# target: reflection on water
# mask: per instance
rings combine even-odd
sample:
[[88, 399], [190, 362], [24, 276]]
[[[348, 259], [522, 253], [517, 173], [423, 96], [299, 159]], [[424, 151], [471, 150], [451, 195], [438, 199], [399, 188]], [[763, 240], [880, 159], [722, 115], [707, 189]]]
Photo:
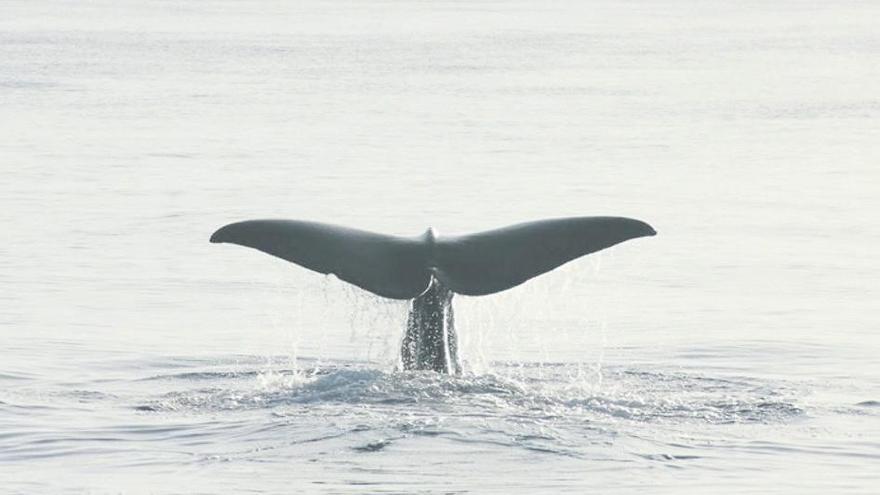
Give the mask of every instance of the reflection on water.
[[[127, 362], [116, 378], [102, 378], [70, 385], [61, 380], [51, 386], [31, 378], [17, 377], [22, 383], [0, 407], [9, 432], [0, 438], [0, 462], [12, 466], [41, 461], [44, 468], [89, 460], [134, 474], [147, 467], [201, 466], [211, 473], [226, 463], [249, 465], [267, 477], [261, 491], [283, 487], [272, 466], [334, 463], [354, 473], [385, 466], [375, 482], [402, 489], [410, 483], [424, 488], [443, 486], [427, 471], [410, 472], [411, 465], [464, 468], [469, 455], [497, 455], [536, 466], [549, 462], [563, 475], [570, 469], [589, 472], [608, 482], [622, 472], [645, 477], [657, 466], [711, 469], [718, 460], [771, 476], [763, 462], [774, 453], [798, 456], [800, 462], [819, 466], [843, 447], [836, 435], [810, 425], [810, 417], [856, 422], [877, 420], [870, 401], [845, 409], [817, 398], [813, 383], [742, 375], [717, 356], [704, 356], [679, 361], [679, 365], [606, 365], [600, 369], [575, 363], [493, 364], [491, 373], [450, 376], [427, 372], [386, 371], [370, 363], [299, 359], [292, 368], [289, 357], [243, 356], [180, 357], [158, 361]], [[846, 455], [869, 463], [877, 459], [876, 444], [849, 442]], [[227, 479], [231, 486], [250, 487], [251, 477], [232, 474]], [[324, 476], [308, 468], [302, 482], [317, 483]], [[486, 480], [477, 473], [468, 472], [460, 486]], [[508, 469], [504, 460], [486, 465], [487, 473]], [[499, 489], [515, 479], [493, 481]], [[342, 481], [336, 489], [360, 485]]]

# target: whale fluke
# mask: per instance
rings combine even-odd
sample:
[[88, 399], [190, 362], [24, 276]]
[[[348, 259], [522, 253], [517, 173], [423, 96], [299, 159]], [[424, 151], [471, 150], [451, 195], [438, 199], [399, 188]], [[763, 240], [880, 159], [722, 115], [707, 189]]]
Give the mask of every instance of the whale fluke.
[[413, 299], [425, 293], [434, 277], [454, 293], [469, 295], [486, 295], [506, 290], [582, 256], [601, 250], [630, 239], [655, 235], [655, 230], [645, 222], [625, 217], [574, 217], [535, 221], [470, 235], [435, 237], [433, 229], [418, 237], [398, 237], [314, 222], [291, 220], [250, 220], [226, 225], [215, 232], [210, 239], [212, 243], [231, 243], [253, 248], [321, 273], [331, 273], [343, 280], [380, 296], [395, 299]]
[[334, 274], [339, 278], [380, 296], [396, 299], [412, 299], [401, 349], [401, 366], [406, 370], [432, 370], [443, 373], [460, 373], [452, 301], [454, 294], [485, 295], [506, 290], [577, 258], [633, 238], [656, 235], [654, 229], [645, 222], [624, 217], [576, 217], [536, 221], [464, 236], [437, 237], [432, 229], [417, 237], [398, 237], [314, 222], [291, 220], [251, 220], [226, 225], [215, 232], [210, 239], [212, 243], [232, 243], [254, 248], [321, 273]]
[[438, 240], [438, 247], [436, 251], [436, 277], [455, 293], [475, 296], [496, 293], [516, 286], [582, 256], [601, 250], [630, 239], [655, 235], [654, 229], [645, 222], [623, 217], [576, 217], [535, 221], [470, 235]]
[[333, 274], [340, 279], [383, 297], [395, 299], [412, 299], [425, 292], [430, 282], [430, 273], [427, 268], [428, 244], [419, 238], [408, 238], [379, 234], [356, 229], [314, 222], [291, 220], [250, 220], [226, 225], [215, 232], [209, 240], [213, 243], [231, 243], [253, 248], [297, 264], [320, 273]]

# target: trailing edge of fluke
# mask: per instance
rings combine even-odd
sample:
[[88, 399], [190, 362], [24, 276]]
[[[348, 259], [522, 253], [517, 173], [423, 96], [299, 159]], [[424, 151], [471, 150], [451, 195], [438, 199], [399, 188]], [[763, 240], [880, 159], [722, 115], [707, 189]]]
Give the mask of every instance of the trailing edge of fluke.
[[432, 229], [417, 237], [400, 237], [309, 221], [272, 219], [243, 221], [227, 225], [214, 232], [210, 239], [211, 243], [232, 243], [256, 249], [320, 273], [329, 274], [380, 296], [395, 299], [413, 299], [426, 292], [434, 277], [454, 293], [473, 296], [491, 294], [511, 288], [575, 259], [631, 239], [655, 235], [656, 231], [644, 221], [622, 217], [595, 216], [539, 220], [473, 234], [457, 236], [436, 236]]

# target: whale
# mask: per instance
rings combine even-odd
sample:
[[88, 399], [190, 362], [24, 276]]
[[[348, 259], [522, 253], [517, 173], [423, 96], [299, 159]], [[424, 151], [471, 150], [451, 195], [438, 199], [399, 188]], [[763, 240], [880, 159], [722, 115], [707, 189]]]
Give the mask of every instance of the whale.
[[441, 373], [460, 374], [461, 370], [452, 302], [454, 295], [483, 296], [507, 290], [576, 259], [632, 239], [657, 235], [655, 229], [646, 222], [628, 217], [604, 216], [586, 216], [538, 220], [466, 235], [440, 235], [431, 227], [420, 235], [409, 237], [390, 235], [313, 221], [281, 219], [261, 219], [240, 221], [222, 226], [211, 235], [210, 243], [229, 243], [254, 249], [322, 274], [331, 274], [348, 283], [381, 297], [409, 301], [409, 310], [400, 352], [400, 365], [405, 370], [430, 370]]

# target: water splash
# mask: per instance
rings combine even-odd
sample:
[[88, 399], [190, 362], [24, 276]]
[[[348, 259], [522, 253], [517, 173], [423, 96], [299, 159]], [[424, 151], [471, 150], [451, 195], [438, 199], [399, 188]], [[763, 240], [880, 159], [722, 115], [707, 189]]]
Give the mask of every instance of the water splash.
[[[796, 393], [777, 384], [746, 378], [735, 379], [677, 372], [653, 371], [616, 367], [607, 367], [599, 386], [592, 379], [584, 379], [583, 366], [561, 363], [545, 363], [540, 365], [507, 367], [497, 363], [498, 373], [451, 376], [428, 372], [389, 372], [353, 364], [296, 369], [278, 369], [232, 373], [226, 372], [173, 375], [171, 379], [183, 385], [196, 385], [165, 394], [149, 403], [149, 410], [204, 412], [209, 411], [290, 408], [305, 406], [359, 407], [417, 407], [423, 411], [435, 409], [453, 415], [508, 416], [538, 419], [565, 418], [569, 420], [596, 421], [614, 419], [645, 423], [690, 421], [714, 424], [784, 421], [804, 413], [794, 400]], [[571, 380], [572, 375], [583, 379]]]

